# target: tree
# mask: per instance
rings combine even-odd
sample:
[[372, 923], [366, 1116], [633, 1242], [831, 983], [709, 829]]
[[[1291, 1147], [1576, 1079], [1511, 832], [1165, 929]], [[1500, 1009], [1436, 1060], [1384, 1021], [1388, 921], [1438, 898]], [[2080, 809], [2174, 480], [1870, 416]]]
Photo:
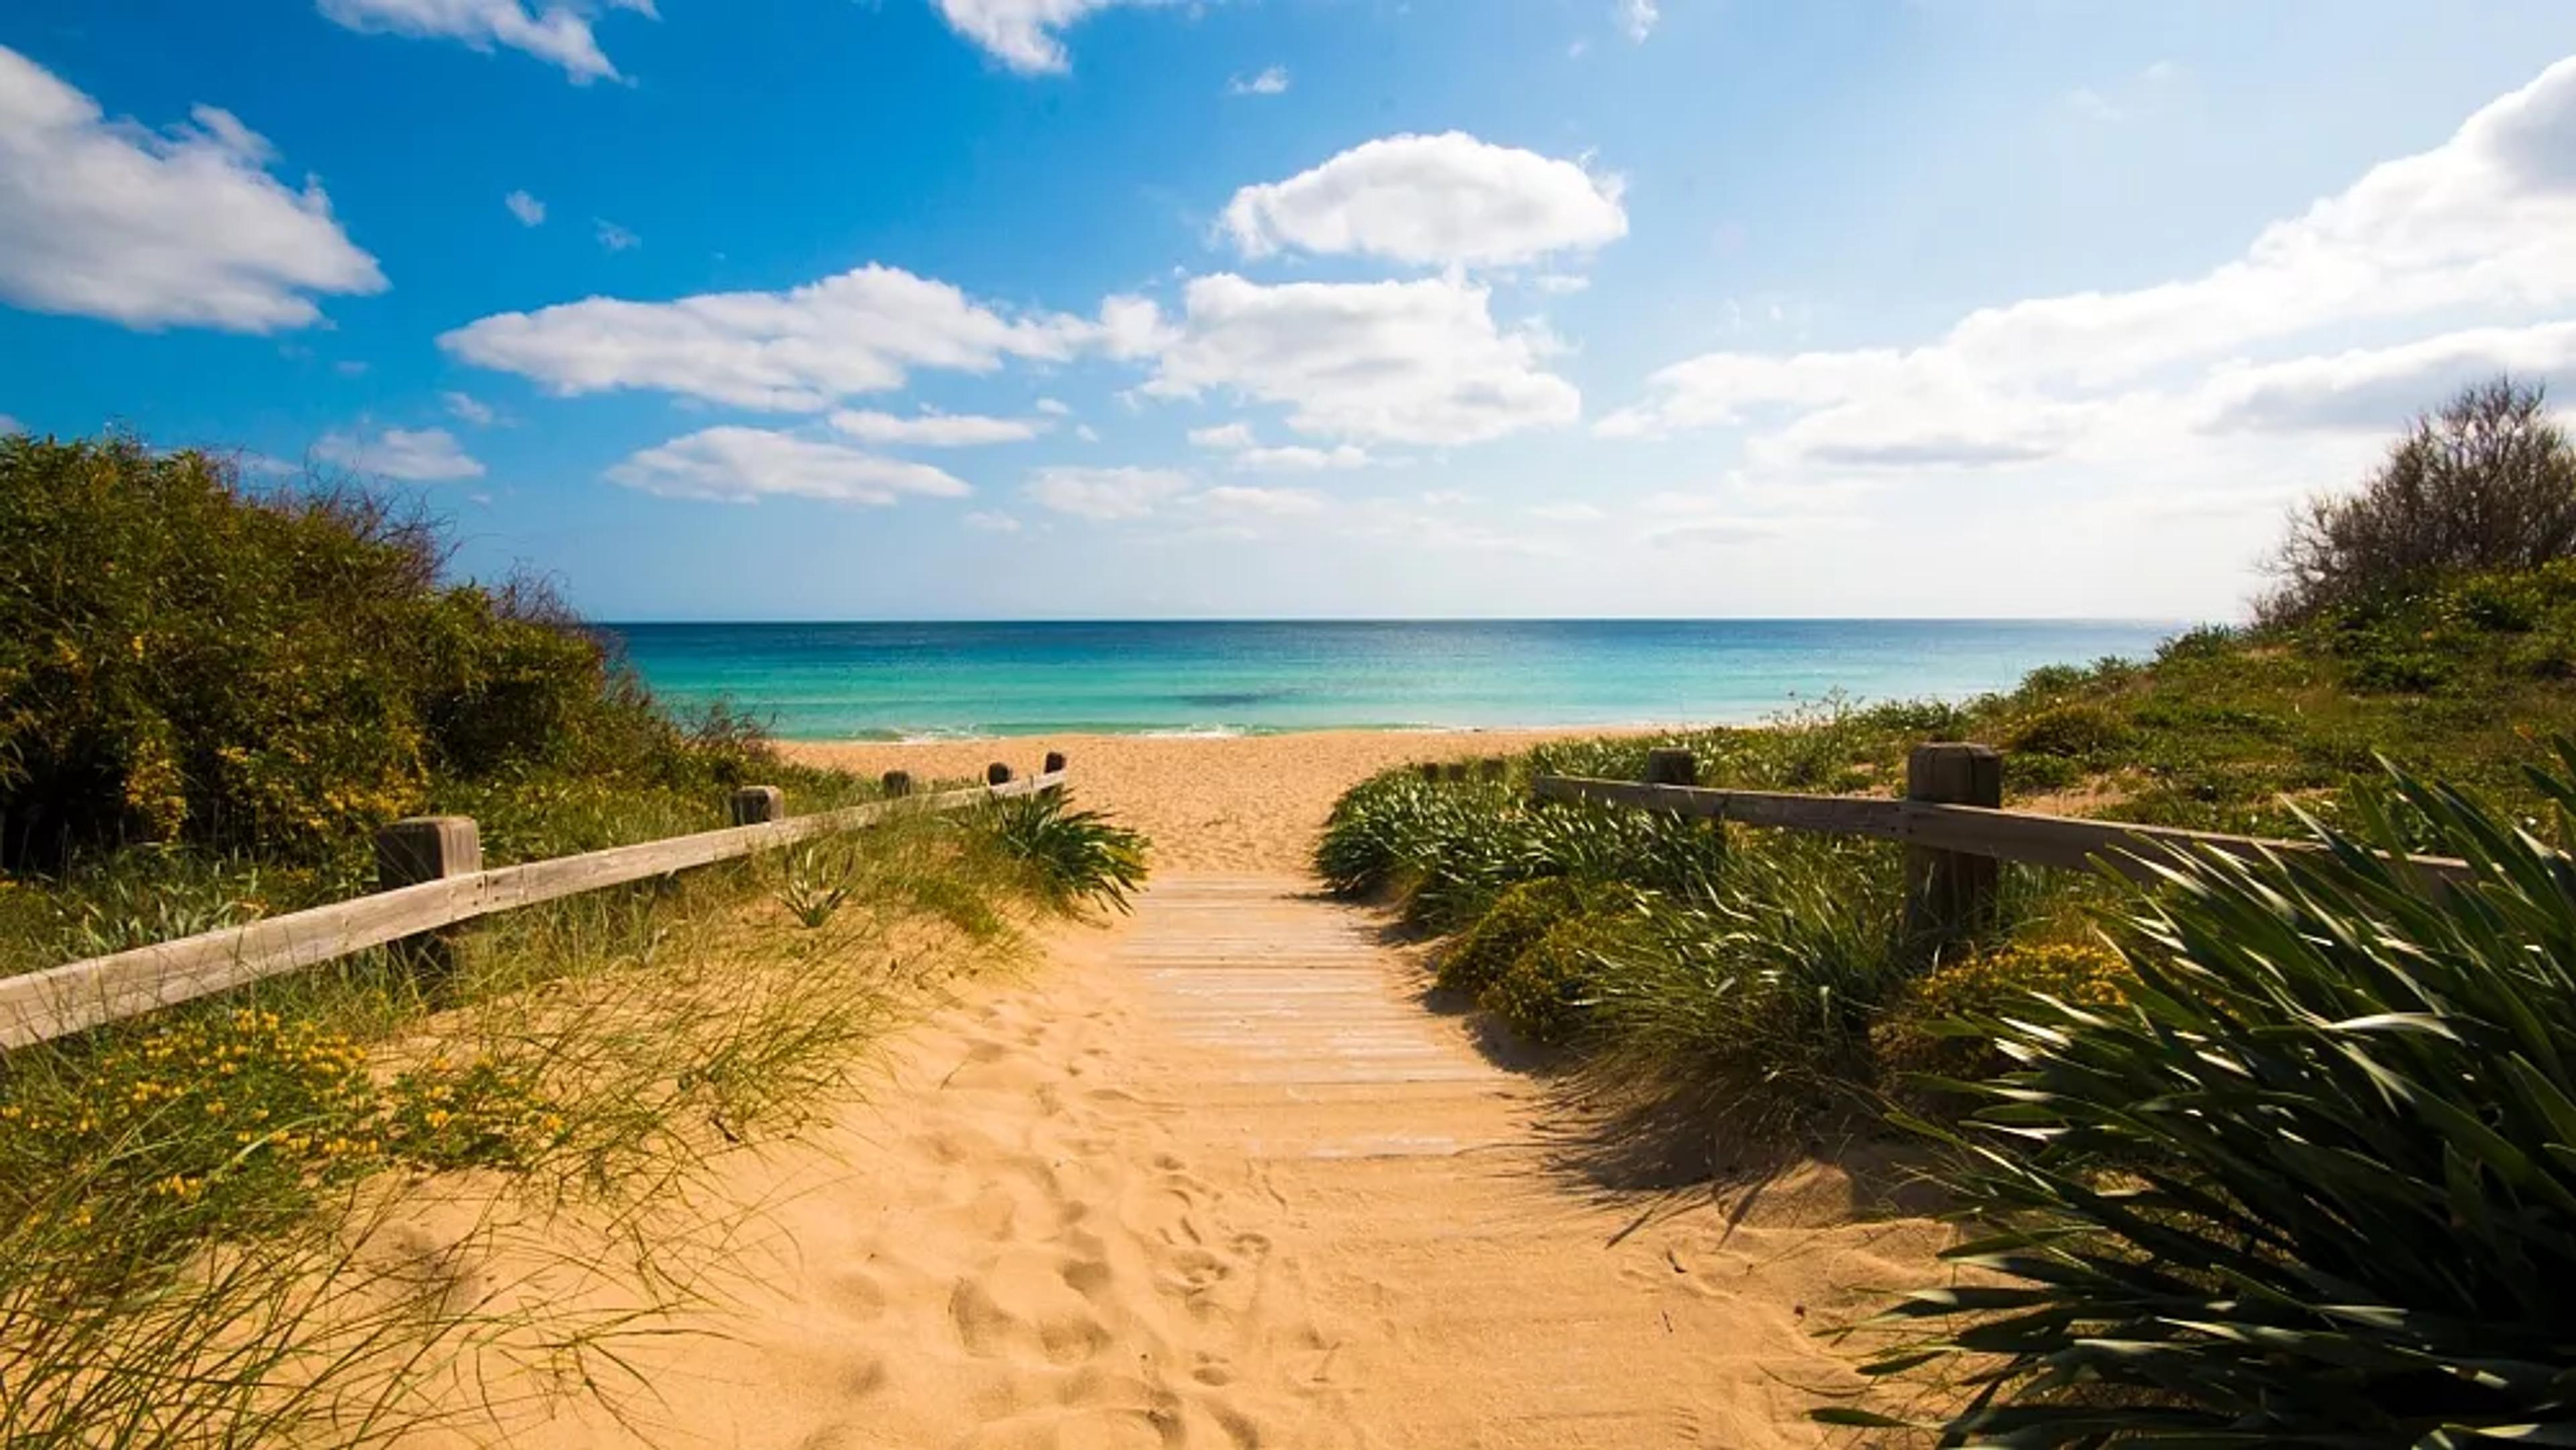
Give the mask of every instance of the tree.
[[2436, 414], [2420, 416], [2356, 495], [2311, 498], [2293, 517], [2289, 533], [2268, 566], [2281, 583], [2258, 607], [2268, 622], [2291, 622], [2456, 571], [2528, 568], [2576, 555], [2576, 448], [2547, 411], [2545, 388], [2503, 376], [2464, 389]]

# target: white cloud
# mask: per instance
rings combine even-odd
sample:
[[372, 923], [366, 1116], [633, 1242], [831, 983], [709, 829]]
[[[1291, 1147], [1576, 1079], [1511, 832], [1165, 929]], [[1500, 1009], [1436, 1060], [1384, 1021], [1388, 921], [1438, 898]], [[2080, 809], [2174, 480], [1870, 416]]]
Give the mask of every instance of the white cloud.
[[1004, 533], [1017, 533], [1023, 529], [1020, 520], [1010, 514], [996, 511], [972, 511], [963, 516], [963, 523], [968, 528], [985, 532]]
[[1229, 81], [1229, 93], [1240, 96], [1273, 96], [1286, 93], [1290, 88], [1291, 82], [1288, 70], [1282, 65], [1272, 64], [1251, 77], [1236, 76]]
[[835, 430], [870, 443], [938, 447], [960, 447], [1023, 441], [1037, 437], [1043, 428], [1030, 420], [983, 416], [928, 413], [907, 417], [873, 411], [843, 411], [832, 414], [828, 421]]
[[335, 432], [324, 435], [314, 446], [315, 456], [361, 473], [414, 482], [443, 481], [484, 476], [485, 465], [465, 453], [453, 435], [441, 428], [414, 430], [387, 428], [373, 438]]
[[1248, 424], [1236, 422], [1190, 430], [1186, 436], [1192, 445], [1203, 448], [1226, 450], [1240, 450], [1256, 447], [1256, 439]]
[[816, 412], [849, 395], [900, 389], [914, 366], [990, 373], [1007, 357], [1063, 360], [1100, 334], [1097, 326], [1068, 316], [1007, 317], [966, 297], [958, 288], [894, 268], [871, 265], [785, 292], [716, 293], [657, 303], [600, 298], [484, 318], [439, 338], [440, 347], [466, 362], [524, 375], [565, 396], [631, 388], [672, 392], [740, 408]]
[[1425, 265], [1511, 265], [1563, 250], [1596, 248], [1627, 233], [1620, 178], [1593, 175], [1576, 163], [1487, 143], [1460, 131], [1433, 135], [1402, 135], [1365, 142], [1285, 181], [1238, 190], [1223, 213], [1223, 224], [1245, 257], [1257, 258], [1290, 248], [1324, 254], [1368, 254]]
[[543, 202], [524, 190], [513, 190], [504, 197], [504, 206], [523, 226], [532, 228], [540, 225], [546, 220], [547, 208]]
[[1264, 287], [1228, 273], [1192, 279], [1184, 291], [1184, 310], [1160, 348], [1157, 372], [1143, 390], [1155, 396], [1196, 396], [1210, 389], [1290, 406], [1290, 426], [1308, 434], [1388, 442], [1462, 444], [1574, 421], [1581, 411], [1576, 388], [1541, 365], [1553, 342], [1537, 330], [1503, 332], [1493, 323], [1487, 290], [1455, 278], [1347, 284], [1306, 282]]
[[1012, 70], [1027, 74], [1065, 71], [1070, 65], [1059, 34], [1091, 13], [1120, 4], [1156, 4], [1167, 0], [935, 0], [937, 7], [950, 26]]
[[641, 238], [634, 232], [616, 223], [603, 219], [595, 219], [595, 235], [600, 246], [611, 252], [621, 252], [641, 246]]
[[705, 429], [636, 453], [607, 470], [607, 477], [618, 484], [661, 496], [749, 503], [766, 496], [787, 496], [873, 506], [893, 505], [905, 496], [958, 497], [972, 492], [966, 483], [931, 465], [883, 457], [839, 445], [757, 428], [726, 426]]
[[1595, 521], [1606, 517], [1605, 511], [1596, 505], [1579, 502], [1571, 502], [1528, 506], [1526, 510], [1531, 516], [1553, 522], [1584, 522]]
[[1619, 0], [1616, 11], [1616, 20], [1623, 33], [1634, 42], [1643, 43], [1650, 35], [1660, 18], [1657, 0]]
[[1312, 490], [1292, 488], [1269, 488], [1221, 484], [1191, 495], [1190, 503], [1223, 514], [1272, 518], [1309, 517], [1326, 512], [1330, 502], [1325, 496]]
[[1047, 509], [1099, 521], [1136, 519], [1150, 515], [1157, 505], [1184, 493], [1191, 486], [1188, 476], [1177, 471], [1129, 467], [1052, 466], [1034, 471], [1024, 491], [1029, 500]]
[[2089, 87], [2077, 87], [2067, 93], [2065, 99], [2070, 108], [2089, 118], [2106, 122], [2125, 120], [2128, 114], [2125, 108]]
[[108, 121], [95, 101], [14, 51], [0, 46], [0, 297], [30, 310], [97, 317], [140, 329], [184, 324], [259, 333], [309, 325], [320, 317], [313, 294], [377, 294], [388, 285], [375, 259], [344, 235], [318, 182], [293, 190], [268, 173], [276, 158], [270, 145], [227, 111], [199, 104], [187, 124], [154, 133], [131, 121]]
[[1589, 277], [1578, 274], [1556, 273], [1544, 273], [1530, 278], [1531, 284], [1544, 294], [1561, 295], [1578, 293], [1588, 289], [1591, 284]]
[[17, 418], [6, 414], [0, 414], [0, 436], [19, 434], [29, 431]]
[[[2576, 133], [2576, 57], [2475, 113], [2442, 147], [2374, 167], [2346, 189], [2262, 230], [2241, 256], [2194, 278], [2127, 291], [2074, 293], [1979, 309], [1930, 345], [1788, 355], [1715, 352], [1667, 367], [1650, 378], [1645, 399], [1600, 421], [1603, 435], [1652, 435], [1705, 426], [1754, 426], [1753, 456], [1773, 462], [1977, 466], [2055, 458], [2117, 435], [2129, 442], [2189, 426], [2195, 396], [2239, 427], [2278, 426], [2317, 406], [2317, 388], [2351, 406], [2377, 409], [2412, 380], [2435, 385], [2478, 360], [2561, 359], [2564, 340], [2538, 334], [2513, 342], [2477, 331], [2366, 357], [2344, 355], [2293, 364], [2252, 360], [2324, 333], [2451, 325], [2464, 314], [2528, 318], [2576, 303]], [[2356, 395], [2364, 375], [2377, 376], [2391, 393]]]
[[448, 391], [441, 394], [443, 404], [452, 415], [468, 423], [478, 426], [488, 426], [496, 420], [496, 413], [490, 406], [462, 391]]
[[1037, 412], [1053, 417], [1071, 416], [1073, 410], [1070, 406], [1052, 397], [1040, 397], [1033, 406]]
[[1100, 441], [1100, 434], [1088, 424], [1080, 424], [1074, 430], [1075, 437], [1080, 441], [1087, 443], [1096, 443]]
[[2206, 426], [2215, 430], [2394, 432], [2412, 416], [2440, 404], [2464, 386], [2504, 373], [2537, 379], [2576, 372], [2576, 320], [2523, 327], [2468, 329], [2391, 347], [2354, 350], [2260, 366], [2232, 366], [2221, 369], [2201, 395]]
[[1368, 452], [1354, 446], [1345, 444], [1328, 449], [1300, 446], [1246, 448], [1235, 455], [1232, 465], [1240, 470], [1254, 472], [1316, 471], [1365, 467], [1372, 461]]
[[[497, 47], [518, 50], [561, 67], [575, 84], [618, 77], [618, 72], [599, 47], [588, 17], [600, 7], [583, 3], [548, 3], [533, 11], [520, 0], [318, 0], [322, 15], [351, 30], [453, 40], [485, 53]], [[610, 0], [611, 7], [653, 15], [652, 0]]]

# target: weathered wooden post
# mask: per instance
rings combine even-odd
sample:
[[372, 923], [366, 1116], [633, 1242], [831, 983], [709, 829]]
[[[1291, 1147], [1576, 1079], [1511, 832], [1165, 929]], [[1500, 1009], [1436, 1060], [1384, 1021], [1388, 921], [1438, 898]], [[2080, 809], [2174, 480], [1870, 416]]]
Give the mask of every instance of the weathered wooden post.
[[[431, 816], [400, 819], [379, 829], [374, 838], [378, 889], [393, 890], [438, 880], [479, 873], [483, 868], [478, 824], [465, 816]], [[426, 995], [454, 977], [462, 961], [462, 927], [450, 926], [392, 942], [388, 950], [410, 971]]]
[[1692, 752], [1681, 748], [1660, 747], [1650, 749], [1644, 777], [1645, 784], [1692, 786], [1696, 784], [1696, 763]]
[[[1905, 855], [1907, 941], [1917, 950], [1932, 958], [1988, 928], [1994, 922], [2001, 864], [1993, 857], [1908, 845]], [[1944, 742], [1919, 745], [1910, 754], [1907, 770], [1908, 801], [1999, 808], [2002, 797], [2002, 756], [1993, 747], [1971, 743]]]
[[887, 770], [881, 777], [881, 792], [887, 799], [898, 799], [911, 795], [913, 782], [908, 772], [901, 770]]
[[1463, 761], [1452, 761], [1444, 764], [1441, 768], [1441, 779], [1451, 783], [1464, 783], [1468, 778], [1468, 764]]
[[1051, 751], [1044, 756], [1042, 774], [1057, 774], [1067, 769], [1067, 757], [1063, 752]]
[[1417, 766], [1422, 782], [1436, 784], [1441, 778], [1441, 767], [1438, 762], [1424, 761]]
[[1013, 778], [1013, 773], [1007, 764], [1000, 762], [993, 762], [986, 768], [986, 780], [988, 787], [997, 787], [1010, 783]]
[[1478, 765], [1480, 777], [1487, 782], [1500, 782], [1507, 778], [1508, 764], [1504, 757], [1495, 756], [1483, 758]]
[[774, 822], [785, 818], [783, 791], [777, 786], [742, 786], [733, 791], [728, 801], [729, 822], [736, 827]]

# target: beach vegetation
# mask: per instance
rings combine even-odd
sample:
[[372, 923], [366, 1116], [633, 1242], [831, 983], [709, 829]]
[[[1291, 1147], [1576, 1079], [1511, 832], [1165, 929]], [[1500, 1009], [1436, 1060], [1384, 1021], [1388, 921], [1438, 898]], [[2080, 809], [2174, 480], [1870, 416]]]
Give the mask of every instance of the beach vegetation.
[[[640, 1394], [625, 1351], [667, 1331], [673, 1310], [722, 1301], [723, 1243], [743, 1226], [695, 1190], [732, 1151], [789, 1134], [857, 1085], [871, 1044], [963, 974], [1015, 958], [1025, 921], [1142, 880], [1143, 840], [1092, 814], [1066, 824], [1060, 802], [1051, 824], [1003, 811], [897, 814], [857, 834], [490, 916], [457, 933], [435, 981], [383, 948], [6, 1055], [0, 1088], [0, 1442], [38, 1446], [387, 1442], [461, 1416], [489, 1436], [552, 1396]], [[0, 976], [218, 929], [371, 890], [373, 829], [409, 812], [471, 814], [494, 865], [721, 827], [733, 784], [780, 784], [800, 811], [873, 800], [875, 783], [779, 761], [755, 723], [728, 711], [677, 719], [539, 585], [448, 582], [435, 525], [364, 490], [309, 484], [255, 487], [227, 460], [116, 437], [72, 443], [10, 437], [0, 447]]]
[[1146, 838], [1099, 813], [1071, 808], [1069, 791], [1055, 790], [999, 800], [987, 808], [985, 826], [1002, 852], [1025, 868], [1038, 893], [1061, 910], [1100, 905], [1123, 913], [1131, 909], [1131, 897], [1147, 880]]
[[[1874, 1326], [1899, 1336], [1874, 1372], [1951, 1364], [1955, 1408], [1933, 1418], [1946, 1443], [2069, 1446], [2108, 1444], [2439, 1445], [2560, 1442], [2576, 1436], [2567, 1347], [2576, 1331], [2576, 1187], [2576, 1011], [2576, 859], [2485, 803], [2402, 772], [2354, 801], [2352, 827], [2315, 826], [2323, 857], [2195, 860], [2122, 904], [2121, 969], [2080, 989], [1967, 1012], [2008, 1068], [1966, 1091], [1977, 1104], [1960, 1125], [1920, 1124], [1953, 1150], [1943, 1179], [1970, 1237], [1944, 1254], [1962, 1280], [1900, 1298]], [[2468, 862], [2471, 883], [2429, 894], [2383, 854], [2425, 845]], [[2558, 763], [2534, 774], [2564, 834], [2576, 811], [2576, 749], [2561, 745]], [[1900, 1418], [1844, 1406], [1826, 1418], [1884, 1427]]]

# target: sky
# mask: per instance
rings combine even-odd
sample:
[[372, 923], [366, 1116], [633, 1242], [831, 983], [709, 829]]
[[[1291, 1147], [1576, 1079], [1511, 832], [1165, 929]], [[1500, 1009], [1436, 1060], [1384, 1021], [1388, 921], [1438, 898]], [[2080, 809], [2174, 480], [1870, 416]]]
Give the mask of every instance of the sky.
[[1649, 616], [2234, 618], [2261, 584], [2260, 561], [2297, 499], [2356, 483], [2414, 413], [2500, 369], [2576, 391], [2576, 6], [2557, 0], [884, 0], [14, 0], [0, 15], [0, 426], [227, 451], [255, 482], [350, 470], [416, 496], [453, 526], [460, 573], [538, 572], [599, 619]]

